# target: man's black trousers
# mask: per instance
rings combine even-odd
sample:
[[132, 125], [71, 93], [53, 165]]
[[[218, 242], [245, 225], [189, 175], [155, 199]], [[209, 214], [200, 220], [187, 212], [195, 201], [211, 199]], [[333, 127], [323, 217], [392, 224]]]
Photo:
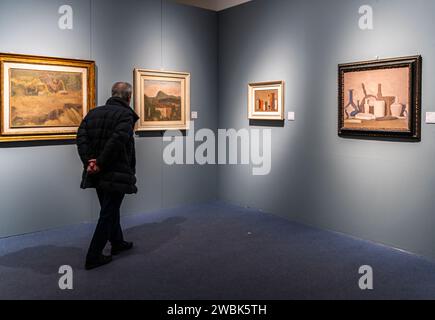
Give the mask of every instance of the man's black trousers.
[[95, 259], [102, 253], [108, 241], [113, 245], [121, 244], [124, 240], [120, 222], [120, 208], [125, 195], [121, 193], [103, 190], [97, 188], [97, 193], [100, 205], [101, 206], [100, 217], [89, 249], [87, 259]]

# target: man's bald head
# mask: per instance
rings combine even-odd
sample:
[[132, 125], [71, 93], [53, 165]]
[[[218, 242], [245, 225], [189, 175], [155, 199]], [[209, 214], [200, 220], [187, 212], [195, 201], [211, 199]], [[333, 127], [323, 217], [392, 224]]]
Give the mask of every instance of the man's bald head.
[[123, 99], [125, 102], [130, 103], [132, 94], [132, 86], [130, 83], [124, 82], [118, 82], [113, 85], [112, 90], [112, 97], [117, 97]]

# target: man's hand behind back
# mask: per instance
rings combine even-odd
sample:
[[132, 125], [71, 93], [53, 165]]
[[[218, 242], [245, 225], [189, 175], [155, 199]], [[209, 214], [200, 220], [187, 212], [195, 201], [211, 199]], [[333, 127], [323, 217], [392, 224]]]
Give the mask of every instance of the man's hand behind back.
[[100, 169], [97, 163], [96, 159], [92, 159], [88, 161], [87, 173], [91, 175], [94, 174], [96, 174], [100, 172]]

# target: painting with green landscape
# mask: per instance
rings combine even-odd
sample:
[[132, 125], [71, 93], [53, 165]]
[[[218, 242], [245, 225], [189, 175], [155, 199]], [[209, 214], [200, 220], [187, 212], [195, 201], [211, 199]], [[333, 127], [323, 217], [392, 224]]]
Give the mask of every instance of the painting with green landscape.
[[181, 106], [181, 83], [177, 81], [144, 80], [144, 115], [145, 121], [182, 121]]
[[190, 126], [190, 74], [185, 72], [161, 71], [142, 69], [134, 69], [134, 76], [135, 84], [134, 97], [135, 111], [139, 116], [139, 120], [136, 127], [136, 131], [140, 132], [151, 131], [181, 130], [188, 130]]

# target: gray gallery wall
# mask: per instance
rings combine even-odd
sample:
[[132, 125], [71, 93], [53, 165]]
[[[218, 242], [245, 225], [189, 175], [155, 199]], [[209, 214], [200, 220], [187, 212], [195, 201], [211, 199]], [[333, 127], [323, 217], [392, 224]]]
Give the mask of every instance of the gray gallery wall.
[[[286, 109], [296, 112], [296, 122], [285, 122], [284, 127], [273, 127], [272, 172], [268, 177], [253, 177], [249, 167], [220, 166], [218, 177], [219, 198], [242, 205], [258, 208], [308, 224], [353, 235], [435, 258], [435, 172], [433, 165], [435, 158], [435, 126], [423, 125], [423, 141], [419, 143], [405, 143], [342, 139], [337, 136], [337, 64], [348, 62], [421, 54], [424, 60], [423, 77], [423, 112], [435, 111], [435, 41], [433, 37], [435, 2], [431, 0], [255, 0], [250, 3], [222, 12], [219, 16], [220, 51], [219, 56], [219, 128], [250, 128], [246, 113], [247, 85], [251, 81], [286, 80]], [[373, 31], [361, 31], [358, 26], [358, 8], [366, 4], [373, 5], [375, 23]]]
[[[73, 0], [0, 0], [0, 52], [7, 52], [95, 60], [98, 68], [98, 105], [104, 104], [110, 93], [110, 85], [118, 80], [132, 81], [134, 67], [192, 72], [192, 109], [199, 112], [200, 117], [195, 124], [197, 128], [217, 128], [217, 15], [213, 12], [180, 5], [164, 0]], [[79, 190], [81, 165], [74, 144], [62, 143], [0, 145], [0, 237], [26, 233], [59, 226], [94, 220], [97, 216], [97, 202], [94, 192]], [[160, 133], [137, 138], [139, 195], [127, 197], [123, 210], [125, 214], [136, 214], [189, 203], [213, 200], [216, 196], [217, 168], [213, 166], [165, 166], [162, 160], [163, 141]], [[58, 29], [58, 8], [64, 4], [72, 5], [74, 12], [74, 29], [65, 31]]]
[[[217, 199], [257, 208], [305, 223], [354, 235], [435, 258], [435, 199], [434, 195], [435, 175], [431, 166], [435, 157], [435, 126], [423, 125], [423, 141], [419, 143], [401, 143], [342, 139], [337, 136], [337, 65], [344, 62], [420, 54], [424, 57], [423, 92], [423, 112], [434, 111], [435, 43], [433, 39], [435, 3], [431, 0], [259, 0], [217, 13], [176, 4], [168, 0], [19, 0], [0, 0], [0, 51], [96, 60], [98, 69], [98, 104], [104, 104], [113, 81], [131, 80], [134, 67], [192, 72], [192, 110], [200, 112], [195, 128], [268, 128], [248, 124], [246, 107], [248, 82], [271, 80], [286, 80], [286, 111], [296, 111], [296, 121], [272, 128], [272, 173], [267, 176], [252, 176], [251, 166], [168, 166], [163, 164], [162, 151], [165, 146], [159, 133], [137, 137], [139, 194], [127, 198], [124, 207], [125, 214], [145, 213], [152, 210]], [[30, 143], [0, 146], [0, 237], [34, 231], [96, 219], [98, 206], [94, 192], [78, 189], [81, 168], [74, 145], [62, 143]], [[375, 11], [375, 30], [362, 32], [358, 27], [358, 8], [364, 4], [371, 4]], [[62, 31], [57, 28], [58, 9], [61, 4], [71, 4], [74, 9], [74, 31]]]

